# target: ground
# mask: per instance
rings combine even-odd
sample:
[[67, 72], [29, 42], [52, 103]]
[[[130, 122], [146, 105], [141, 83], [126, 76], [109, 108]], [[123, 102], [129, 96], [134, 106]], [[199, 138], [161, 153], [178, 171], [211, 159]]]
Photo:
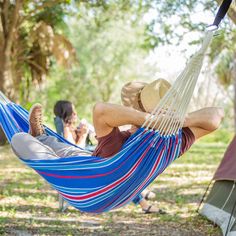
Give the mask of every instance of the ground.
[[167, 215], [148, 214], [143, 214], [139, 207], [132, 204], [114, 211], [98, 215], [82, 213], [71, 207], [65, 212], [58, 211], [58, 196], [54, 190], [41, 178], [31, 169], [23, 165], [11, 151], [9, 144], [0, 148], [0, 235], [16, 235], [20, 236], [41, 235], [131, 235], [195, 236], [208, 235], [216, 236], [221, 235], [221, 230], [196, 212], [199, 202], [205, 190], [211, 179], [216, 168], [220, 161], [227, 146], [229, 139], [224, 142], [211, 138], [197, 143], [192, 147], [190, 151], [174, 163], [160, 176], [156, 180], [150, 187], [157, 195], [154, 204], [167, 211]]

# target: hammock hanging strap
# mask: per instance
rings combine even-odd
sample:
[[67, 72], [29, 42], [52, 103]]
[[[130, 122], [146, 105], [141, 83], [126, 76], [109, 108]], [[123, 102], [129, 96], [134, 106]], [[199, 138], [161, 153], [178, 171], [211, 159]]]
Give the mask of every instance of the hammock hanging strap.
[[225, 16], [231, 4], [232, 0], [224, 0], [221, 5], [218, 11], [214, 20], [213, 25], [218, 27], [221, 21]]

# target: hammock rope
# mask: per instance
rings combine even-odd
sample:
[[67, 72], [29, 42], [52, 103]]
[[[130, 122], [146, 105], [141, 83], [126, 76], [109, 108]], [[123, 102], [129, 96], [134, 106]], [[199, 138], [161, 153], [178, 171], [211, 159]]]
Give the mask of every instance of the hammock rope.
[[183, 127], [185, 117], [187, 110], [189, 104], [201, 70], [205, 53], [206, 53], [208, 47], [212, 40], [214, 33], [214, 31], [218, 29], [220, 23], [226, 14], [231, 4], [232, 0], [224, 0], [221, 5], [211, 26], [207, 28], [205, 36], [201, 47], [197, 53], [192, 57], [185, 68], [179, 76], [166, 94], [162, 99], [159, 104], [155, 107], [149, 118], [143, 125], [143, 127], [159, 130], [160, 134], [165, 135], [177, 134], [179, 129]]
[[149, 118], [145, 123], [144, 121], [143, 127], [147, 127], [147, 129], [154, 129], [158, 130], [163, 135], [167, 135], [177, 134], [179, 130], [183, 125], [188, 106], [190, 102], [195, 86], [201, 70], [205, 53], [212, 39], [214, 33], [214, 29], [207, 31], [204, 40], [200, 49], [190, 60], [180, 75], [179, 75], [174, 83], [160, 102], [154, 109]]
[[[54, 160], [26, 160], [22, 157], [20, 161], [32, 168], [56, 189], [69, 204], [82, 211], [97, 213], [105, 212], [125, 205], [130, 202], [139, 194], [180, 155], [182, 139], [182, 127], [184, 122], [184, 118], [202, 66], [204, 56], [213, 36], [214, 31], [218, 28], [219, 23], [226, 13], [228, 5], [222, 4], [217, 14], [217, 21], [215, 27], [208, 28], [200, 50], [193, 56], [177, 79], [161, 101], [155, 108], [143, 125], [136, 133], [132, 135], [117, 154], [111, 158], [106, 159], [93, 156], [84, 156], [61, 158]], [[0, 93], [0, 123], [10, 143], [14, 134], [21, 132], [28, 132], [29, 127], [28, 118], [28, 112], [19, 105], [15, 104], [5, 97], [4, 93]], [[56, 137], [60, 141], [69, 144], [69, 142], [50, 129], [45, 127], [46, 134]]]

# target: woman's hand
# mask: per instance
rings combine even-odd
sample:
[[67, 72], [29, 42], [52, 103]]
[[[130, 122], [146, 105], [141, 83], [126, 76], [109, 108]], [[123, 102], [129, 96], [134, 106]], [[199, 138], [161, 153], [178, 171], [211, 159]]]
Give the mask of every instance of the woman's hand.
[[81, 124], [80, 126], [76, 131], [78, 135], [83, 135], [88, 134], [89, 130], [87, 125], [85, 124]]
[[75, 130], [76, 136], [76, 141], [75, 139], [76, 144], [82, 147], [85, 147], [86, 143], [86, 140], [89, 130], [86, 124], [80, 124], [80, 126]]

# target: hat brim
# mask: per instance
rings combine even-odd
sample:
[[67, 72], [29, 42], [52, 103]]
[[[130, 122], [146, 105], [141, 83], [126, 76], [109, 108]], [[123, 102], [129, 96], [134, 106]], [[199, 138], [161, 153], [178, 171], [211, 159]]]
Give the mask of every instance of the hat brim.
[[163, 79], [160, 78], [148, 84], [141, 90], [140, 97], [141, 104], [143, 108], [143, 110], [149, 113], [150, 113], [155, 109], [167, 92], [170, 89], [171, 85], [167, 80]]
[[143, 82], [139, 82], [135, 81], [134, 82], [130, 82], [126, 84], [122, 87], [121, 94], [121, 100], [123, 105], [125, 106], [132, 107], [135, 109], [142, 111], [142, 110], [139, 105], [139, 94], [141, 91], [148, 83]]

